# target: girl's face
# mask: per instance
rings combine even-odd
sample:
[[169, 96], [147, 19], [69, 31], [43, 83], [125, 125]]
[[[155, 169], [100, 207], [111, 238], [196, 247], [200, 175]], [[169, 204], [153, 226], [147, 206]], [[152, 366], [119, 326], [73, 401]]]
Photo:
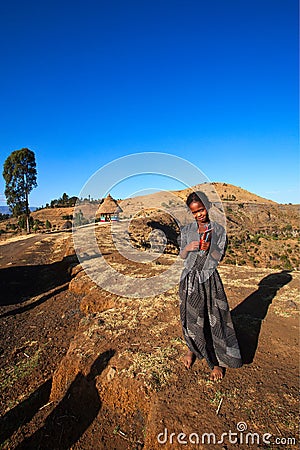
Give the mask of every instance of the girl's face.
[[208, 213], [205, 207], [202, 202], [192, 202], [189, 206], [190, 209], [192, 213], [198, 224], [205, 223], [208, 221]]

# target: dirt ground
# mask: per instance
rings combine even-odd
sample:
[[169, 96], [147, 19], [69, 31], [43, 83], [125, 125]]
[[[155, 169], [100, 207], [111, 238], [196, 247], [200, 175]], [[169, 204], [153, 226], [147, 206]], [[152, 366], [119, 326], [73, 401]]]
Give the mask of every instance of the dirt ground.
[[[19, 241], [7, 242], [0, 246], [1, 337], [0, 348], [0, 398], [1, 404], [0, 449], [99, 449], [116, 450], [143, 449], [147, 450], [188, 448], [215, 449], [291, 449], [298, 448], [298, 420], [299, 324], [298, 317], [300, 272], [222, 265], [219, 269], [228, 297], [244, 363], [241, 369], [228, 369], [222, 383], [209, 382], [209, 370], [204, 361], [197, 361], [188, 372], [181, 362], [185, 351], [179, 318], [178, 286], [154, 297], [135, 299], [109, 293], [94, 285], [84, 272], [70, 249], [71, 234], [61, 233], [34, 236]], [[104, 226], [98, 233], [109, 260], [116, 266], [125, 266], [122, 258], [108, 242]], [[171, 255], [160, 261], [159, 269], [166, 267], [175, 256]], [[157, 263], [151, 261], [144, 270], [152, 274], [157, 268]]]

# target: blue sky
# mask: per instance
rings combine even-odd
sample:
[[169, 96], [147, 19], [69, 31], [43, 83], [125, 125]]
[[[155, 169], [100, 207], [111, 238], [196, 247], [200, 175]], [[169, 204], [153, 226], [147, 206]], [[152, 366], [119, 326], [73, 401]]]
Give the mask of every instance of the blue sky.
[[[299, 203], [298, 74], [298, 0], [75, 0], [12, 0], [0, 2], [0, 166], [13, 150], [27, 147], [35, 152], [38, 172], [38, 187], [31, 192], [30, 205], [39, 206], [63, 194], [77, 195], [90, 177], [104, 165], [117, 158], [138, 152], [164, 152], [184, 158], [199, 168], [209, 180], [235, 184], [255, 193], [282, 203]], [[5, 204], [4, 181], [0, 179], [0, 204]], [[150, 188], [148, 176], [144, 186], [138, 176], [135, 189]], [[162, 188], [174, 188], [171, 179]], [[125, 189], [118, 197], [125, 197], [131, 193]]]

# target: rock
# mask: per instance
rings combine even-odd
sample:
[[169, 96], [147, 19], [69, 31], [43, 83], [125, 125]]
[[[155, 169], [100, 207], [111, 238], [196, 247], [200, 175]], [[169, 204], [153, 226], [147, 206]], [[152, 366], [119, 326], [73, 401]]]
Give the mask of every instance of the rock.
[[71, 278], [74, 278], [77, 274], [83, 270], [82, 266], [79, 264], [75, 264], [75, 263], [71, 265], [68, 270], [69, 270], [69, 271]]
[[286, 307], [289, 309], [298, 309], [298, 308], [297, 304], [293, 301], [292, 300], [288, 300], [287, 302], [286, 300]]
[[82, 295], [87, 295], [90, 291], [96, 284], [92, 281], [88, 275], [86, 275], [84, 271], [80, 271], [71, 281], [69, 284], [69, 289], [72, 293]]
[[99, 287], [95, 287], [89, 291], [83, 298], [80, 304], [80, 310], [86, 314], [96, 313], [104, 311], [111, 308], [115, 307], [114, 296], [102, 290]]
[[114, 378], [116, 373], [116, 369], [114, 367], [110, 367], [110, 368], [106, 376], [108, 381], [110, 381]]

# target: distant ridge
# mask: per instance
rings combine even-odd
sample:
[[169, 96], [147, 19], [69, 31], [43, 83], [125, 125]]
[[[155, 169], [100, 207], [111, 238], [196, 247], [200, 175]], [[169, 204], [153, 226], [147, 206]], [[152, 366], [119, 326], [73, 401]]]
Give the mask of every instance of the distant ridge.
[[[3, 214], [11, 214], [11, 212], [8, 206], [4, 205], [5, 206], [0, 206], [0, 213]], [[36, 207], [30, 207], [30, 209], [32, 212], [36, 210], [38, 208]]]
[[[240, 187], [228, 183], [222, 182], [213, 182], [211, 183], [205, 183], [199, 188], [208, 194], [211, 190], [209, 185], [213, 185], [217, 193], [221, 200], [225, 202], [230, 201], [245, 203], [275, 204], [277, 204], [275, 201], [261, 197]], [[194, 187], [175, 192], [182, 198], [186, 198], [189, 192], [193, 191]]]
[[3, 214], [11, 214], [11, 212], [8, 206], [0, 206], [0, 213]]
[[278, 204], [274, 200], [267, 199], [238, 186], [223, 182], [215, 182], [211, 184], [213, 184], [216, 188], [217, 192], [221, 199], [226, 201], [227, 197], [231, 195], [235, 196], [235, 201], [250, 202], [259, 203]]
[[129, 214], [135, 214], [137, 210], [151, 206], [159, 207], [170, 200], [170, 194], [174, 194], [175, 198], [177, 197], [185, 201], [189, 193], [195, 190], [199, 189], [207, 194], [211, 201], [222, 201], [224, 205], [231, 203], [239, 204], [240, 203], [261, 204], [268, 205], [279, 205], [276, 202], [259, 196], [240, 187], [223, 182], [213, 182], [211, 183], [205, 183], [182, 190], [174, 191], [166, 191], [156, 192], [152, 194], [125, 199], [120, 202], [121, 207], [126, 209]]

